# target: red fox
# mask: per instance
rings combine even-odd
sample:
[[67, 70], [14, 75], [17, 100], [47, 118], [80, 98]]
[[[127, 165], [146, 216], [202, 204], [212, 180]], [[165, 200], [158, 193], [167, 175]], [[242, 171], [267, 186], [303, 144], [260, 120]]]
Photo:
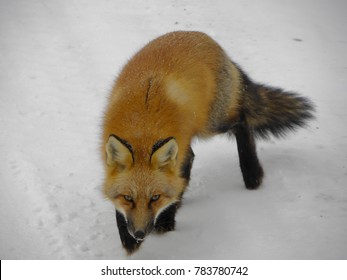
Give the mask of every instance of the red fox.
[[223, 133], [235, 135], [237, 144], [240, 166], [246, 188], [255, 189], [261, 184], [264, 173], [256, 152], [255, 137], [268, 138], [272, 133], [275, 137], [284, 136], [289, 131], [306, 125], [306, 121], [314, 117], [314, 106], [310, 100], [293, 93], [255, 83], [232, 61], [221, 47], [214, 40], [204, 33], [179, 31], [166, 34], [150, 42], [131, 58], [121, 71], [110, 96], [104, 119], [102, 152], [105, 164], [104, 195], [114, 203], [120, 238], [123, 246], [129, 254], [133, 253], [151, 231], [163, 232], [175, 230], [175, 215], [189, 181], [194, 155], [191, 145], [192, 139], [196, 137], [206, 138]]

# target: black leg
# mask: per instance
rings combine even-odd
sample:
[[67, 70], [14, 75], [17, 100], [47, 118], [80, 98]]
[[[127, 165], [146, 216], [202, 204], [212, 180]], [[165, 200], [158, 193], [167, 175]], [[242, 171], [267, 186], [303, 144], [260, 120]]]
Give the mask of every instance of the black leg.
[[157, 219], [154, 227], [156, 231], [162, 233], [162, 232], [173, 231], [175, 228], [175, 216], [178, 206], [178, 204], [173, 204], [162, 212]]
[[261, 184], [263, 176], [263, 170], [259, 162], [256, 151], [256, 147], [252, 131], [250, 129], [245, 120], [242, 120], [239, 124], [235, 129], [235, 133], [236, 137], [239, 156], [240, 167], [242, 172], [243, 178], [247, 189], [255, 189]]
[[181, 166], [181, 172], [180, 176], [186, 180], [187, 184], [189, 183], [190, 179], [191, 171], [195, 155], [191, 147], [189, 147], [189, 149]]
[[127, 252], [128, 254], [132, 254], [136, 249], [138, 249], [141, 244], [141, 241], [139, 242], [134, 239], [129, 233], [127, 228], [127, 224], [125, 219], [123, 215], [120, 212], [116, 211], [117, 226], [118, 226], [120, 237], [122, 244], [124, 248]]

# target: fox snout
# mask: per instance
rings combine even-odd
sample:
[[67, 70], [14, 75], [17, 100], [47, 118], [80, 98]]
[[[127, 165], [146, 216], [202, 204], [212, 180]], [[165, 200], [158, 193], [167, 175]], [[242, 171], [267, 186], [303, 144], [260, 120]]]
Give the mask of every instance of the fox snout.
[[178, 207], [178, 203], [174, 203], [169, 206], [156, 217], [150, 217], [146, 222], [142, 219], [142, 223], [131, 217], [131, 215], [127, 216], [119, 211], [116, 210], [116, 214], [117, 224], [119, 231], [121, 241], [123, 246], [130, 255], [137, 250], [148, 234], [149, 234], [154, 230], [159, 233], [170, 231], [175, 229], [175, 214]]
[[154, 226], [154, 225], [153, 221], [147, 222], [149, 223], [143, 226], [137, 227], [134, 225], [134, 221], [131, 219], [127, 219], [127, 229], [129, 234], [138, 242], [143, 241], [148, 234], [153, 230]]
[[116, 210], [116, 214], [117, 224], [119, 231], [121, 241], [123, 246], [126, 250], [128, 254], [131, 254], [138, 249], [141, 244], [144, 240], [147, 235], [153, 230], [154, 226], [153, 222], [148, 223], [145, 227], [135, 227], [133, 219], [131, 217], [127, 217], [121, 212]]
[[134, 238], [139, 241], [145, 240], [144, 239], [146, 235], [146, 233], [144, 231], [140, 230], [136, 231], [134, 234]]

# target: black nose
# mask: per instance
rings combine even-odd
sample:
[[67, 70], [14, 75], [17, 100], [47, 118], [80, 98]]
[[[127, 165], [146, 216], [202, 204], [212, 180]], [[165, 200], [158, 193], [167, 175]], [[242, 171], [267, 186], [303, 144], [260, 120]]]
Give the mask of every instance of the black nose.
[[145, 237], [145, 232], [144, 232], [140, 230], [138, 232], [137, 230], [134, 234], [135, 238], [138, 239], [144, 239]]

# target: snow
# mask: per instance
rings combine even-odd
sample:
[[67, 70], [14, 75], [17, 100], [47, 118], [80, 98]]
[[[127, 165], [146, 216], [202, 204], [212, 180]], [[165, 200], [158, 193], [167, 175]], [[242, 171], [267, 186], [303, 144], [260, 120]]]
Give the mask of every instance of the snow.
[[101, 190], [103, 174], [100, 152], [101, 122], [108, 94], [113, 82], [122, 66], [133, 53], [151, 39], [172, 30], [197, 30], [206, 32], [218, 41], [235, 61], [255, 80], [299, 92], [313, 100], [317, 106], [317, 118], [308, 129], [303, 129], [283, 140], [258, 141], [259, 157], [267, 174], [260, 189], [251, 191], [245, 189], [240, 172], [235, 141], [222, 136], [205, 142], [196, 142], [193, 147], [196, 155], [190, 185], [178, 214], [176, 231], [161, 235], [150, 235], [131, 259], [347, 259], [347, 115], [346, 110], [347, 38], [345, 13], [347, 6], [346, 1], [282, 0], [251, 1], [247, 0], [213, 0], [130, 1], [108, 0], [91, 1], [73, 0], [50, 1], [0, 0], [0, 7], [0, 155], [1, 159], [0, 168], [0, 259], [127, 259], [120, 244], [113, 207], [103, 196]]

